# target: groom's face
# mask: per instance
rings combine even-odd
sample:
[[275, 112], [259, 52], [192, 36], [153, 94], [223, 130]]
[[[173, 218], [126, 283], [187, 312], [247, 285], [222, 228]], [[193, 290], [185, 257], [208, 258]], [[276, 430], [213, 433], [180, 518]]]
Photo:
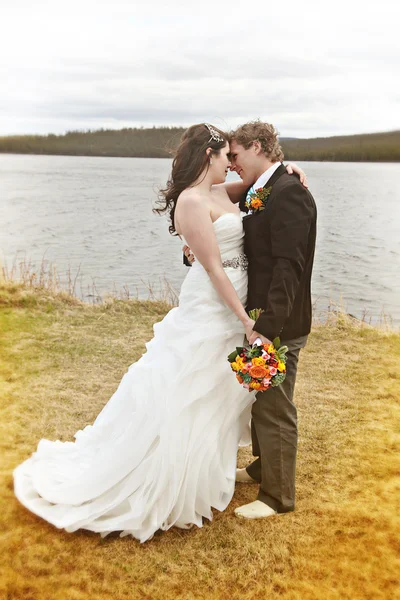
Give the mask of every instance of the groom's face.
[[247, 149], [233, 140], [230, 145], [231, 157], [231, 171], [235, 171], [240, 177], [245, 184], [249, 187], [256, 181], [258, 177], [257, 172], [256, 157], [253, 146], [251, 146]]

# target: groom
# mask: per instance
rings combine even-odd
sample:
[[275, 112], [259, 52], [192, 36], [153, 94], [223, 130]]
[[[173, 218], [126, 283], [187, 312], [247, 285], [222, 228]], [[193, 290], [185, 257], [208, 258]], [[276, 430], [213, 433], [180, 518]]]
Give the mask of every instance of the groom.
[[[248, 287], [247, 310], [259, 308], [263, 311], [255, 323], [251, 344], [258, 336], [266, 344], [279, 335], [282, 344], [288, 346], [286, 379], [281, 385], [257, 394], [252, 409], [252, 447], [255, 460], [244, 469], [238, 469], [236, 480], [242, 482], [258, 482], [260, 487], [256, 500], [235, 510], [236, 515], [243, 518], [265, 518], [275, 514], [293, 511], [295, 506], [295, 475], [297, 444], [297, 414], [293, 396], [300, 349], [305, 346], [311, 327], [311, 296], [310, 287], [316, 236], [316, 207], [313, 197], [297, 178], [289, 174], [281, 163], [283, 156], [275, 128], [267, 123], [256, 121], [238, 127], [231, 136], [231, 170], [236, 171], [249, 189], [248, 195], [254, 191], [260, 199], [253, 210], [241, 202], [241, 209], [249, 213], [242, 219], [245, 233], [244, 250], [248, 259]], [[257, 192], [262, 187], [264, 192]]]

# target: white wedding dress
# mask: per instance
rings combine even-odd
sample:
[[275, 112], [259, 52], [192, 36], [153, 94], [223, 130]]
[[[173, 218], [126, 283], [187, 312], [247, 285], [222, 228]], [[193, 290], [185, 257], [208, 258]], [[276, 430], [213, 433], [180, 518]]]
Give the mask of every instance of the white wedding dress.
[[[20, 502], [31, 511], [57, 527], [72, 532], [81, 528], [106, 535], [114, 531], [121, 531], [121, 535], [131, 535], [143, 542], [151, 538], [155, 531], [175, 526], [186, 528], [193, 524], [201, 527], [203, 517], [212, 519], [211, 506], [221, 511], [228, 506], [234, 491], [237, 448], [240, 441], [248, 443], [250, 411], [254, 396], [239, 385], [227, 360], [228, 353], [243, 342], [243, 325], [221, 300], [202, 266], [196, 261], [183, 282], [178, 307], [172, 309], [160, 323], [154, 324], [154, 338], [146, 345], [147, 351], [125, 374], [117, 390], [92, 424], [75, 433], [75, 442], [40, 440], [36, 453], [14, 470], [15, 493]], [[240, 214], [226, 213], [213, 223], [223, 262], [243, 253], [243, 231]], [[247, 292], [247, 272], [239, 268], [227, 267], [226, 271], [244, 305]]]

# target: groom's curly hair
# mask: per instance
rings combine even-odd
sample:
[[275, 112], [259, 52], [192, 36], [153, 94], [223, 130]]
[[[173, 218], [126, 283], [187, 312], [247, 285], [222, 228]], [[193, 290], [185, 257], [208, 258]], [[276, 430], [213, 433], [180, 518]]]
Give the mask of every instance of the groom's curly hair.
[[284, 159], [284, 155], [278, 139], [278, 132], [272, 124], [266, 123], [259, 120], [255, 120], [240, 126], [237, 129], [230, 133], [230, 139], [235, 141], [240, 145], [247, 149], [256, 141], [258, 140], [265, 155], [272, 162], [282, 161]]

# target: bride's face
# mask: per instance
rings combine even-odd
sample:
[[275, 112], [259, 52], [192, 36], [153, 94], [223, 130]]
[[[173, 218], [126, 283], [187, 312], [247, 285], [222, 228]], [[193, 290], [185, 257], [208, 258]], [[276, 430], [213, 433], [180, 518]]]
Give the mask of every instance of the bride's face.
[[226, 145], [220, 150], [219, 154], [215, 154], [211, 156], [212, 164], [210, 168], [212, 176], [213, 184], [217, 184], [224, 183], [228, 172], [231, 166], [230, 155], [230, 148], [227, 142]]

